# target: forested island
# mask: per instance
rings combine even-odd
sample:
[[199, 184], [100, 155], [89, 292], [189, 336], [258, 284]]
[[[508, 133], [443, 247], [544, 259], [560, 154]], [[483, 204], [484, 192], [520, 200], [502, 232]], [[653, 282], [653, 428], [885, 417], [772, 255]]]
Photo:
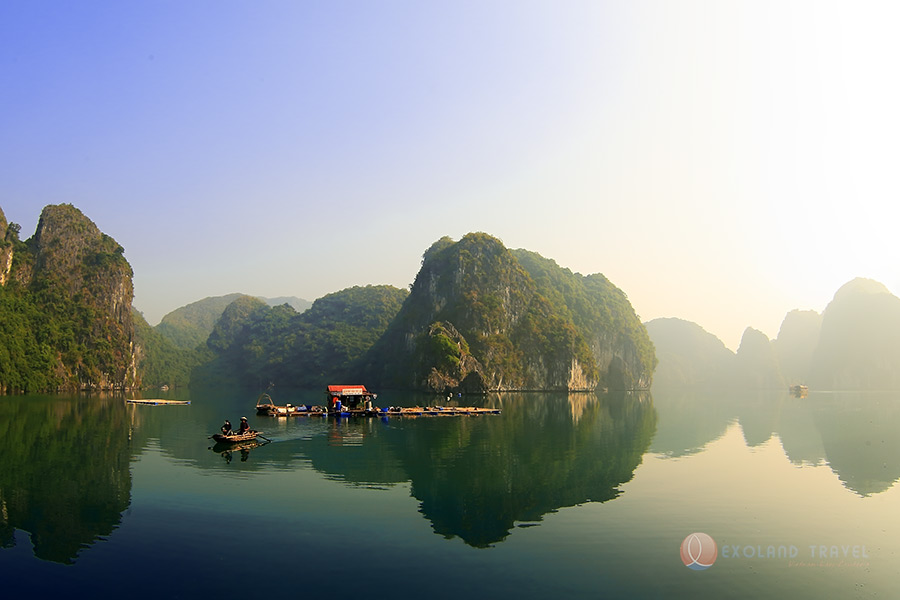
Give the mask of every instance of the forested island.
[[471, 233], [456, 241], [444, 236], [424, 252], [420, 270], [408, 290], [385, 285], [358, 286], [328, 294], [312, 303], [296, 298], [264, 299], [238, 294], [203, 299], [169, 313], [153, 328], [133, 306], [132, 270], [120, 245], [71, 204], [45, 206], [33, 236], [23, 241], [20, 227], [0, 214], [0, 393], [113, 390], [200, 385], [300, 388], [318, 387], [337, 381], [359, 381], [378, 389], [424, 390], [441, 393], [540, 390], [648, 389], [654, 377], [659, 385], [775, 389], [802, 382], [819, 389], [900, 389], [900, 300], [878, 282], [857, 278], [841, 288], [824, 311], [789, 311], [775, 340], [748, 327], [736, 354], [696, 324], [678, 319], [657, 319], [642, 325], [623, 291], [601, 274], [580, 275], [528, 250], [511, 250], [487, 233]]
[[20, 227], [0, 216], [0, 392], [123, 390], [146, 387], [224, 384], [304, 388], [353, 379], [381, 388], [476, 393], [488, 391], [548, 390], [647, 389], [657, 362], [651, 341], [625, 294], [601, 274], [582, 276], [532, 252], [507, 249], [499, 240], [483, 233], [468, 234], [458, 241], [443, 237], [424, 252], [421, 270], [409, 290], [382, 285], [353, 287], [320, 297], [305, 311], [287, 303], [271, 306], [262, 299], [238, 294], [228, 297], [209, 298], [172, 312], [153, 328], [133, 306], [132, 270], [120, 245], [71, 204], [45, 206], [34, 235], [22, 242]]

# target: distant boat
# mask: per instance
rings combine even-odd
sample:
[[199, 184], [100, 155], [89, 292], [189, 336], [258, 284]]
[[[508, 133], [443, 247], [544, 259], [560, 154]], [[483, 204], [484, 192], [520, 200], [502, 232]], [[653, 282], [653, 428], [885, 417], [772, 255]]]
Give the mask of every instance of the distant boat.
[[804, 385], [793, 385], [789, 387], [789, 392], [794, 396], [800, 398], [806, 397], [808, 394], [808, 387]]

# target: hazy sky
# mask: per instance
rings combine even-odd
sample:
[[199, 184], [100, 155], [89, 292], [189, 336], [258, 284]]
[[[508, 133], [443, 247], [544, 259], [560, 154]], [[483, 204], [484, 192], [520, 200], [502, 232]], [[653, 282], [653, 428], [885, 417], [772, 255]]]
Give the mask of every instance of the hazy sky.
[[0, 4], [0, 208], [31, 237], [43, 205], [71, 202], [122, 245], [135, 273], [135, 305], [154, 325], [165, 313], [198, 299], [237, 291], [264, 296], [296, 295], [310, 300], [356, 284], [411, 284], [427, 246], [442, 236], [485, 230], [511, 247], [533, 250], [583, 274], [602, 272], [627, 293], [642, 320], [669, 315], [695, 321], [736, 349], [745, 326], [753, 326], [774, 337], [788, 309], [823, 309], [839, 286], [857, 276], [871, 277], [900, 292], [897, 230], [900, 152], [900, 5], [894, 2], [634, 1], [266, 1], [114, 2], [6, 0]]

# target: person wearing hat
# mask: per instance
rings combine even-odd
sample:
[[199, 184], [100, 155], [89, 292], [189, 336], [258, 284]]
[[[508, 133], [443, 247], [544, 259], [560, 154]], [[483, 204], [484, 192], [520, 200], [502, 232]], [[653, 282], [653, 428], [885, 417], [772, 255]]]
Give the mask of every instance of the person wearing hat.
[[241, 417], [240, 422], [239, 432], [240, 434], [244, 434], [248, 432], [250, 428], [246, 417], [244, 416], [245, 417]]

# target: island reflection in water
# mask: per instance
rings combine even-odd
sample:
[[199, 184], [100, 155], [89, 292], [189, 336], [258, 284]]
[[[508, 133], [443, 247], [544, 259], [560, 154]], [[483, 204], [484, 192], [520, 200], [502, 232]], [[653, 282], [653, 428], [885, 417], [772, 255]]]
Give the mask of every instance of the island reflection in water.
[[[565, 507], [604, 502], [620, 497], [647, 453], [676, 458], [700, 454], [734, 424], [739, 424], [747, 447], [758, 447], [777, 436], [788, 460], [799, 468], [829, 466], [847, 489], [862, 498], [887, 491], [900, 477], [900, 401], [892, 394], [813, 394], [800, 400], [784, 394], [723, 394], [656, 391], [652, 399], [649, 394], [510, 394], [484, 397], [484, 404], [503, 408], [500, 416], [328, 420], [253, 418], [253, 426], [266, 432], [274, 442], [247, 449], [217, 449], [208, 438], [224, 417], [248, 412], [246, 395], [208, 397], [195, 393], [191, 407], [126, 406], [121, 398], [75, 398], [35, 396], [0, 399], [0, 447], [6, 460], [0, 476], [0, 540], [6, 549], [13, 547], [17, 530], [29, 533], [35, 558], [72, 565], [87, 548], [110, 536], [120, 526], [133, 494], [132, 465], [159, 454], [166, 461], [155, 466], [165, 487], [151, 496], [138, 492], [145, 504], [198, 491], [217, 503], [231, 486], [210, 487], [208, 475], [252, 481], [254, 497], [284, 495], [284, 504], [304, 504], [303, 489], [282, 489], [269, 482], [268, 475], [313, 470], [321, 480], [371, 491], [375, 503], [380, 490], [402, 490], [405, 485], [435, 534], [478, 548], [500, 545], [518, 528], [542, 523], [545, 516]], [[253, 507], [234, 495], [235, 510]], [[179, 528], [178, 520], [153, 526]], [[385, 502], [397, 502], [396, 497], [385, 495]]]
[[34, 554], [37, 558], [67, 564], [73, 563], [82, 549], [111, 534], [120, 523], [122, 512], [129, 506], [131, 487], [129, 430], [125, 407], [121, 399], [105, 398], [67, 398], [47, 396], [32, 396], [25, 399], [5, 399], [0, 402], [0, 454], [3, 458], [3, 467], [0, 471], [0, 541], [5, 549], [15, 546], [15, 529], [29, 532]]
[[[458, 537], [471, 546], [483, 547], [502, 541], [517, 524], [539, 522], [544, 514], [587, 502], [605, 502], [620, 495], [619, 486], [631, 479], [656, 430], [656, 414], [648, 393], [600, 395], [590, 394], [546, 394], [528, 393], [489, 397], [490, 405], [502, 408], [501, 416], [439, 417], [377, 421], [331, 421], [327, 436], [315, 437], [303, 443], [303, 451], [317, 471], [356, 485], [411, 483], [411, 493], [420, 503], [420, 512], [431, 522], [435, 532], [448, 538]], [[337, 444], [352, 451], [335, 451]]]
[[15, 528], [29, 532], [37, 558], [66, 563], [74, 562], [80, 550], [110, 534], [118, 526], [130, 500], [131, 478], [128, 461], [153, 442], [173, 457], [206, 470], [225, 468], [237, 457], [249, 473], [301, 468], [305, 463], [329, 478], [368, 488], [408, 483], [422, 513], [439, 536], [460, 538], [471, 546], [484, 547], [504, 540], [513, 528], [539, 522], [546, 513], [587, 502], [605, 502], [620, 495], [620, 485], [630, 480], [654, 434], [657, 417], [648, 393], [640, 394], [514, 394], [488, 397], [485, 403], [502, 408], [503, 415], [338, 420], [258, 419], [256, 425], [274, 430], [274, 444], [257, 443], [244, 447], [207, 443], [205, 447], [222, 458], [214, 463], [198, 454], [198, 438], [215, 407], [144, 407], [126, 406], [121, 398], [53, 397], [6, 398], [0, 405], [4, 434], [0, 438], [8, 466], [0, 477], [3, 544], [13, 546]]
[[651, 452], [675, 458], [702, 452], [709, 443], [723, 436], [731, 423], [739, 423], [747, 447], [759, 447], [777, 436], [788, 460], [797, 467], [828, 465], [847, 489], [860, 496], [865, 497], [886, 491], [900, 479], [900, 394], [892, 392], [811, 392], [807, 397], [797, 398], [785, 392], [722, 392], [687, 390], [654, 390], [654, 404], [659, 414], [660, 426], [650, 448]]

